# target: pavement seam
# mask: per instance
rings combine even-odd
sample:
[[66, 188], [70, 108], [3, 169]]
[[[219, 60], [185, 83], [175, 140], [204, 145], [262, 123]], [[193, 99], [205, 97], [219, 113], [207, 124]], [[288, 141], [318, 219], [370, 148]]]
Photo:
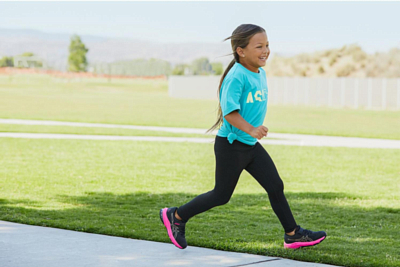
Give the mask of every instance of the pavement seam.
[[236, 265], [228, 266], [231, 267], [239, 267], [252, 265], [262, 263], [273, 261], [281, 260], [280, 258], [277, 258], [273, 259], [266, 260], [255, 262], [244, 264]]
[[[274, 139], [263, 139], [258, 141], [262, 144], [275, 145], [304, 146], [335, 147], [364, 148], [400, 149], [400, 140], [352, 137], [330, 136], [309, 135], [299, 134], [269, 133], [267, 136]], [[162, 132], [194, 134], [202, 134], [207, 136], [206, 129], [169, 127], [128, 125], [92, 123], [52, 121], [29, 120], [11, 119], [4, 119], [0, 118], [0, 124], [34, 125], [57, 126], [65, 126], [86, 127], [95, 128], [99, 127], [104, 128], [122, 128]], [[106, 135], [84, 135], [86, 137], [80, 137], [83, 135], [74, 134], [42, 134], [49, 137], [38, 137], [39, 133], [34, 133], [29, 137], [20, 135], [28, 135], [29, 133], [0, 133], [1, 137], [28, 138], [43, 138], [66, 139], [72, 139], [115, 140], [156, 141], [179, 142], [190, 142], [203, 143], [212, 142], [213, 138], [199, 137], [164, 137], [160, 136], [156, 137], [132, 136], [131, 137], [114, 135], [114, 137]], [[216, 135], [218, 131], [213, 131], [210, 135]], [[61, 136], [65, 137], [69, 136], [69, 138], [61, 138]], [[16, 136], [9, 136], [9, 134], [13, 134]]]

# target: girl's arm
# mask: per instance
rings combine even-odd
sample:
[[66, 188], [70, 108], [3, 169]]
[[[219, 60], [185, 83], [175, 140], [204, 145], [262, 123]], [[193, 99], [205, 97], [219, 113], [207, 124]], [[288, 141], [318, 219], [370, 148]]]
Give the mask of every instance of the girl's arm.
[[259, 139], [263, 138], [263, 137], [267, 136], [268, 130], [268, 128], [262, 125], [257, 127], [255, 127], [248, 123], [238, 112], [239, 111], [233, 111], [225, 116], [225, 119], [233, 126], [247, 133], [253, 137]]

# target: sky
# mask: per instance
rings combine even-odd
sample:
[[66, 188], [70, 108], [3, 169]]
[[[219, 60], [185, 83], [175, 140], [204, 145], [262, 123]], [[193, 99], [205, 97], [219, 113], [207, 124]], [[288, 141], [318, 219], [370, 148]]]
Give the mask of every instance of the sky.
[[271, 49], [288, 54], [336, 48], [351, 44], [358, 44], [367, 52], [387, 51], [394, 47], [400, 48], [399, 17], [400, 2], [342, 2], [317, 2], [288, 2], [256, 1], [252, 2], [236, 1], [204, 1], [144, 2], [140, 1], [106, 2], [82, 2], [78, 1], [64, 2], [0, 2], [0, 28], [15, 29], [33, 29], [53, 33], [63, 33], [147, 40], [162, 43], [183, 43], [194, 42], [217, 43], [230, 36], [235, 28], [241, 24], [251, 23], [263, 27], [267, 33]]

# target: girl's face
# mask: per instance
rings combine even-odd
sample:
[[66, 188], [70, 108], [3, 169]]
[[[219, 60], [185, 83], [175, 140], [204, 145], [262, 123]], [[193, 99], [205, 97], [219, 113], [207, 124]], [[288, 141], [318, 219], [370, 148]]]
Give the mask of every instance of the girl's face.
[[237, 48], [237, 52], [239, 55], [241, 64], [250, 70], [258, 73], [258, 68], [266, 65], [266, 60], [268, 59], [270, 52], [269, 46], [269, 42], [267, 36], [265, 32], [261, 32], [254, 35], [250, 40], [248, 45], [244, 49], [239, 47]]

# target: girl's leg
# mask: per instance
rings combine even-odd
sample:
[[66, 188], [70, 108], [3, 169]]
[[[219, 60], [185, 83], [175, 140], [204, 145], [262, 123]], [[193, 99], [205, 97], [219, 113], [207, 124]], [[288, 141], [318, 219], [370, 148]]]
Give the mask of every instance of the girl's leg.
[[246, 165], [248, 164], [250, 158], [246, 152], [251, 146], [246, 145], [236, 141], [232, 144], [229, 144], [228, 139], [217, 136], [214, 146], [214, 150], [216, 159], [215, 184], [214, 189], [196, 197], [194, 199], [178, 208], [177, 212], [178, 216], [182, 218], [184, 222], [196, 215], [217, 206], [225, 204], [230, 200], [241, 173]]
[[293, 216], [283, 191], [284, 189], [283, 181], [282, 181], [274, 164], [271, 158], [267, 152], [261, 144], [257, 143], [254, 149], [253, 159], [251, 163], [245, 168], [259, 183], [263, 188], [267, 191], [272, 208], [279, 219], [286, 233], [292, 232], [297, 226], [296, 222]]

